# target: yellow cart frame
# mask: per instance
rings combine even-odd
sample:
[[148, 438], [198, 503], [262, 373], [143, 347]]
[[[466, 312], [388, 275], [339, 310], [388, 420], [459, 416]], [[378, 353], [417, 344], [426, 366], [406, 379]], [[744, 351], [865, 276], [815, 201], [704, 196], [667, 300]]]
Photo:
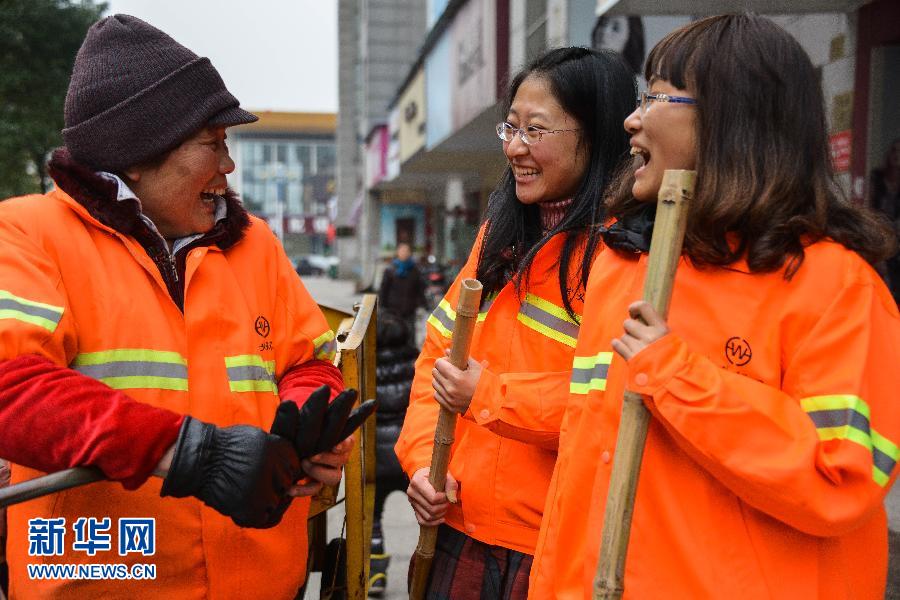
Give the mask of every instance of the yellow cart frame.
[[[370, 549], [373, 521], [375, 486], [375, 416], [369, 418], [355, 435], [356, 441], [344, 472], [344, 498], [338, 498], [338, 487], [324, 488], [313, 500], [309, 515], [310, 555], [311, 571], [322, 571], [325, 559], [327, 511], [343, 501], [345, 505], [346, 533], [346, 581], [335, 581], [334, 596], [357, 600], [366, 600], [368, 590]], [[341, 371], [346, 387], [359, 390], [359, 402], [375, 398], [376, 298], [375, 294], [366, 294], [355, 307], [352, 315], [338, 309], [319, 305], [336, 334], [337, 348], [335, 364]], [[330, 582], [323, 581], [320, 598], [332, 598]], [[342, 587], [347, 593], [341, 597]]]

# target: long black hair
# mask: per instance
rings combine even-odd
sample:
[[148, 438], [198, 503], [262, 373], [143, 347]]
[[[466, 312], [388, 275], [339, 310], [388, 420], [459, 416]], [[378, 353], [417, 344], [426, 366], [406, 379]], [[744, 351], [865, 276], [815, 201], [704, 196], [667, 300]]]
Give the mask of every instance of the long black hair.
[[[521, 204], [516, 195], [514, 175], [509, 165], [490, 199], [485, 218], [486, 228], [478, 262], [477, 277], [484, 287], [483, 299], [499, 291], [512, 279], [520, 293], [523, 281], [526, 287], [530, 267], [536, 254], [550, 238], [561, 232], [567, 233], [559, 261], [559, 284], [566, 311], [574, 318], [572, 299], [583, 297], [591, 263], [599, 242], [599, 227], [606, 218], [602, 202], [604, 190], [616, 165], [628, 154], [629, 138], [622, 125], [625, 118], [635, 108], [636, 84], [630, 69], [618, 53], [606, 50], [568, 47], [550, 50], [530, 64], [512, 79], [502, 110], [504, 120], [521, 85], [527, 77], [540, 77], [548, 83], [552, 94], [561, 107], [578, 122], [580, 129], [577, 151], [588, 153], [584, 176], [565, 215], [557, 225], [547, 232], [542, 232], [538, 206]], [[584, 243], [584, 255], [572, 274], [571, 258]]]

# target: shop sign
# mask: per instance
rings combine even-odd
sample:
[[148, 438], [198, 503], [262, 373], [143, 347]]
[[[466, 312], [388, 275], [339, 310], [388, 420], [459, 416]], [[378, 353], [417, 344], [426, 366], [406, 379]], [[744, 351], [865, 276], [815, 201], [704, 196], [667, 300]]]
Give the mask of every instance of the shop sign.
[[829, 135], [829, 146], [833, 168], [836, 173], [841, 173], [849, 171], [850, 165], [852, 141], [851, 130], [846, 130]]

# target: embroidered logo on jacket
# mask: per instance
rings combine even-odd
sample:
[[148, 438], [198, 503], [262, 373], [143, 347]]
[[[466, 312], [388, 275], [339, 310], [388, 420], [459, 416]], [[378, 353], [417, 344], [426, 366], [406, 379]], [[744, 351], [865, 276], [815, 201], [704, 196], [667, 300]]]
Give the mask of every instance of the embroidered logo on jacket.
[[255, 331], [262, 337], [267, 337], [270, 332], [270, 325], [268, 320], [264, 316], [260, 316], [256, 318], [254, 325]]
[[725, 356], [730, 363], [736, 366], [743, 366], [750, 362], [752, 355], [752, 349], [747, 341], [740, 337], [734, 336], [727, 340], [725, 346]]

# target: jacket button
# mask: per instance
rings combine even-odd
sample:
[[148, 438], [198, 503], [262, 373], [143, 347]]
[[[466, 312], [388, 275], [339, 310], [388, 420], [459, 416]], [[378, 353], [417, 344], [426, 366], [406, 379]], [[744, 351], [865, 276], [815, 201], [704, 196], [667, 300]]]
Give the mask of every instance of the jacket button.
[[467, 523], [465, 526], [466, 532], [471, 534], [475, 532], [476, 528], [476, 526], [475, 525], [471, 523]]
[[481, 419], [488, 419], [490, 416], [490, 411], [487, 409], [482, 409], [479, 414]]
[[646, 373], [638, 373], [634, 379], [636, 384], [640, 386], [644, 386], [648, 383], [649, 379]]
[[603, 463], [609, 463], [611, 458], [610, 452], [606, 450], [602, 452], [601, 457], [600, 457]]

